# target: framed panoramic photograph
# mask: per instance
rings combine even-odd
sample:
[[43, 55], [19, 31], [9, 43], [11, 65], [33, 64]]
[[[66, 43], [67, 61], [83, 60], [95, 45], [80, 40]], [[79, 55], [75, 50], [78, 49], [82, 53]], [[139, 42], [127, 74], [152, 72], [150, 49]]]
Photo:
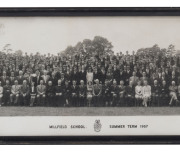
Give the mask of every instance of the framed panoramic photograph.
[[104, 142], [108, 144], [117, 143], [179, 143], [180, 127], [180, 8], [0, 8], [0, 134], [2, 143], [14, 142], [21, 141], [21, 145], [26, 141], [32, 142], [39, 141], [49, 141], [77, 143], [94, 143], [98, 144]]

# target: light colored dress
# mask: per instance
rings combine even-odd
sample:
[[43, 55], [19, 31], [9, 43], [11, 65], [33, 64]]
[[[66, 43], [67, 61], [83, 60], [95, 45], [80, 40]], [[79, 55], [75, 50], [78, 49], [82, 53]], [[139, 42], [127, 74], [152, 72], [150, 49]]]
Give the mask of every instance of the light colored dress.
[[4, 97], [3, 96], [3, 88], [4, 87], [0, 86], [0, 98]]
[[151, 86], [147, 85], [148, 86], [143, 86], [142, 91], [143, 98], [150, 98], [151, 94]]
[[142, 86], [138, 86], [138, 84], [135, 88], [135, 98], [142, 98], [143, 97], [142, 90], [143, 92], [143, 87]]

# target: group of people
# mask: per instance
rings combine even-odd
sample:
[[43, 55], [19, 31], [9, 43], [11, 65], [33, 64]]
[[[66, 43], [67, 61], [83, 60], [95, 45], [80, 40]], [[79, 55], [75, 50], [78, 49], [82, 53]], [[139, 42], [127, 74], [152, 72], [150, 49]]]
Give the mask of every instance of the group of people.
[[43, 55], [38, 53], [34, 55], [25, 53], [24, 55], [20, 55], [13, 53], [8, 53], [0, 52], [0, 106], [42, 106], [65, 107], [104, 107], [117, 106], [121, 107], [144, 106], [178, 106], [180, 98], [180, 56], [170, 56], [154, 54], [146, 52], [137, 53], [133, 52], [131, 56], [127, 51], [125, 55], [121, 52], [116, 54], [94, 53], [81, 52], [76, 54], [54, 55], [47, 54]]

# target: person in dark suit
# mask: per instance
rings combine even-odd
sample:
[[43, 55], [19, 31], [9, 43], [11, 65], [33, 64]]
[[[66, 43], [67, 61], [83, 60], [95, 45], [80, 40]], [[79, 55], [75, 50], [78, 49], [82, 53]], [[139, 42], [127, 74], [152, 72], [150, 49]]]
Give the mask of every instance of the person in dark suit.
[[162, 84], [160, 88], [160, 100], [159, 98], [160, 102], [160, 104], [159, 102], [160, 106], [168, 106], [169, 96], [169, 90], [165, 80], [161, 82], [163, 83]]
[[120, 74], [119, 72], [121, 71], [118, 70], [116, 65], [115, 64], [113, 71], [113, 79], [115, 79], [117, 84], [118, 81], [120, 76]]
[[99, 80], [97, 79], [96, 78], [95, 83], [93, 86], [93, 102], [95, 107], [99, 107], [102, 106], [101, 100], [102, 92], [102, 86], [103, 85], [99, 84]]
[[105, 81], [105, 83], [102, 87], [102, 93], [104, 104], [102, 104], [106, 106], [106, 107], [111, 105], [111, 90], [109, 84], [108, 86], [108, 81]]
[[61, 80], [58, 80], [58, 84], [59, 85], [55, 86], [55, 105], [53, 106], [64, 107], [65, 106], [65, 102], [64, 93], [65, 95], [64, 91], [65, 91], [61, 83]]
[[52, 72], [52, 75], [49, 80], [52, 81], [52, 85], [55, 86], [59, 85], [58, 84], [58, 80], [56, 76], [55, 77], [55, 72]]
[[3, 95], [4, 93], [3, 98], [3, 105], [5, 106], [9, 106], [10, 104], [10, 97], [11, 91], [11, 87], [9, 83], [9, 80], [6, 80], [6, 85], [4, 85], [3, 90]]
[[23, 71], [19, 71], [19, 76], [17, 76], [17, 80], [19, 85], [22, 85], [23, 84], [23, 80], [25, 80], [24, 76], [23, 75]]
[[16, 79], [14, 83], [14, 84], [11, 88], [11, 92], [10, 97], [11, 105], [19, 106], [19, 99], [20, 89], [20, 85], [18, 85], [18, 81]]
[[73, 107], [77, 107], [79, 105], [78, 102], [79, 102], [78, 99], [78, 86], [76, 85], [76, 81], [74, 80], [72, 81], [71, 92], [70, 90], [71, 94], [71, 102]]
[[70, 87], [69, 82], [71, 81], [67, 80], [65, 82], [65, 86], [63, 87], [64, 91], [63, 89], [64, 95], [65, 106], [71, 106], [71, 100], [70, 95], [71, 97], [71, 91], [70, 93], [71, 89], [71, 85]]
[[131, 81], [129, 81], [129, 85], [127, 87], [126, 85], [125, 92], [125, 102], [127, 106], [131, 107], [135, 105], [134, 99], [135, 95], [135, 87], [133, 86], [133, 82]]
[[9, 78], [10, 82], [11, 87], [13, 84], [14, 86], [14, 82], [16, 78], [14, 72], [15, 71], [11, 71], [11, 74]]
[[28, 85], [26, 80], [23, 80], [23, 83], [20, 89], [20, 93], [21, 103], [22, 106], [28, 106], [29, 104], [29, 85]]
[[86, 89], [87, 89], [86, 85], [85, 85], [83, 80], [80, 81], [79, 90], [79, 101], [80, 101], [78, 106], [79, 106], [83, 107], [87, 105], [86, 98]]
[[125, 90], [124, 81], [122, 80], [120, 81], [119, 90], [119, 105], [122, 106], [126, 106], [125, 102], [124, 104]]
[[33, 107], [35, 103], [36, 96], [37, 92], [35, 85], [35, 82], [31, 82], [31, 85], [29, 89], [30, 93], [30, 107]]
[[6, 73], [6, 71], [3, 71], [3, 76], [1, 76], [1, 80], [0, 78], [2, 86], [4, 86], [6, 84], [6, 80], [9, 80], [9, 78]]
[[54, 106], [54, 94], [55, 92], [53, 84], [52, 86], [52, 81], [48, 81], [47, 90], [46, 88], [47, 101], [46, 106]]
[[43, 80], [40, 80], [40, 85], [37, 86], [37, 106], [45, 106], [46, 91], [46, 87], [43, 83]]
[[153, 89], [151, 89], [152, 93], [152, 106], [159, 106], [159, 98], [160, 92], [160, 88], [158, 84], [158, 81], [156, 80], [154, 80], [154, 84], [151, 88]]
[[38, 87], [36, 86], [40, 84], [40, 80], [42, 80], [42, 78], [41, 78], [39, 70], [36, 70], [35, 75], [32, 75], [32, 80], [35, 84], [34, 83], [35, 87]]
[[111, 98], [110, 106], [117, 106], [115, 105], [119, 106], [118, 99], [119, 92], [119, 88], [117, 84], [117, 82], [114, 78], [113, 83], [110, 88]]

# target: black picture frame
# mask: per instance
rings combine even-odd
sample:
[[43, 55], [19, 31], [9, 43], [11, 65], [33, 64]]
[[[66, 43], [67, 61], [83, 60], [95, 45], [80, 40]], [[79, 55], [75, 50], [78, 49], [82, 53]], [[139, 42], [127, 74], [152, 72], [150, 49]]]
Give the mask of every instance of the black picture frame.
[[[145, 8], [139, 7], [126, 7], [122, 8], [116, 7], [79, 7], [73, 8], [75, 7], [52, 8], [27, 8], [0, 8], [0, 17], [17, 17], [44, 16], [42, 17], [51, 16], [85, 16], [83, 17], [90, 16], [180, 16], [180, 7], [162, 7], [164, 8], [158, 7], [154, 8], [152, 7], [143, 7]], [[74, 145], [81, 144], [90, 144], [88, 145], [95, 144], [180, 144], [180, 136], [4, 136], [0, 136], [0, 144], [36, 144], [34, 145], [43, 144], [47, 145], [51, 144], [70, 144]]]

